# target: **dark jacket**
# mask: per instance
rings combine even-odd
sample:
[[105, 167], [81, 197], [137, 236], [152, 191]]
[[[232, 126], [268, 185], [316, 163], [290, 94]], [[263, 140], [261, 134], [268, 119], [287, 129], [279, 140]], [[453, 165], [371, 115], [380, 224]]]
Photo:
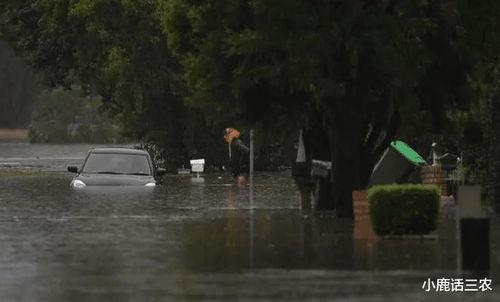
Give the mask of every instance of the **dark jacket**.
[[249, 172], [249, 148], [238, 138], [234, 138], [231, 143], [230, 162], [230, 167], [234, 177], [240, 176]]

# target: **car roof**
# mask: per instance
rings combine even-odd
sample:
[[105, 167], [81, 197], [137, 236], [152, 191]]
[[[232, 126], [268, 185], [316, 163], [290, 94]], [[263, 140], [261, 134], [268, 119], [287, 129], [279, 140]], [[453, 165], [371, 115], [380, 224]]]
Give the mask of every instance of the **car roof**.
[[90, 150], [89, 152], [94, 153], [101, 153], [120, 154], [127, 154], [144, 155], [148, 155], [147, 151], [139, 149], [126, 148], [118, 147], [109, 147], [105, 148], [95, 148]]

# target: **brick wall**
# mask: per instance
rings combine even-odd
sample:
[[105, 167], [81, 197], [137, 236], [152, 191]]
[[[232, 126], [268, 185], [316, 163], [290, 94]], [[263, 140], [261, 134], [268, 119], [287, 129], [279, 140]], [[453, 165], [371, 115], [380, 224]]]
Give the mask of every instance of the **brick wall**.
[[369, 204], [366, 190], [361, 191], [353, 191], [352, 194], [353, 200], [354, 222], [354, 239], [377, 240], [378, 236], [374, 233], [370, 217], [369, 210]]
[[442, 197], [443, 196], [447, 196], [447, 191], [446, 187], [445, 174], [444, 172], [439, 165], [435, 166], [429, 165], [431, 166], [425, 166], [421, 168], [421, 175], [422, 183], [425, 184], [431, 184], [435, 185], [440, 189]]

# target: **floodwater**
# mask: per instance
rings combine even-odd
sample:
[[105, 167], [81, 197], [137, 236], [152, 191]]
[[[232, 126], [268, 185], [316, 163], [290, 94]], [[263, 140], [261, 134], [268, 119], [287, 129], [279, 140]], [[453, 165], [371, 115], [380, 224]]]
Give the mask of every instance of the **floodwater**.
[[[354, 238], [354, 221], [333, 218], [332, 213], [310, 213], [299, 210], [299, 197], [292, 180], [287, 173], [258, 173], [255, 177], [252, 199], [248, 187], [241, 188], [233, 184], [229, 176], [221, 174], [205, 175], [199, 179], [186, 176], [168, 175], [163, 185], [152, 189], [106, 188], [74, 191], [68, 187], [72, 174], [63, 171], [68, 164], [80, 164], [89, 146], [85, 145], [32, 145], [20, 143], [0, 143], [0, 301], [346, 301], [452, 301], [500, 301], [498, 281], [500, 260], [500, 220], [496, 215], [491, 218], [492, 270], [477, 277], [493, 279], [493, 291], [474, 293], [448, 293], [425, 292], [421, 285], [429, 278], [456, 278], [463, 275], [458, 271], [455, 208], [453, 201], [444, 204], [436, 240], [393, 240], [373, 241]], [[31, 175], [9, 172], [22, 169], [42, 171]]]

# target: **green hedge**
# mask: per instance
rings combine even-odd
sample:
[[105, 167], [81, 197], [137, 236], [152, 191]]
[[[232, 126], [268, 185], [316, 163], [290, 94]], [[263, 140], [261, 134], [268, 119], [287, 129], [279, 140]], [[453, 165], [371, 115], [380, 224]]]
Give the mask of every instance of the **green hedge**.
[[424, 185], [404, 184], [402, 185], [385, 185], [375, 186], [369, 189], [368, 193], [368, 197], [370, 205], [370, 215], [374, 230], [377, 235], [423, 234], [427, 234], [436, 229], [439, 214], [440, 204], [440, 196], [438, 188], [431, 185]]

